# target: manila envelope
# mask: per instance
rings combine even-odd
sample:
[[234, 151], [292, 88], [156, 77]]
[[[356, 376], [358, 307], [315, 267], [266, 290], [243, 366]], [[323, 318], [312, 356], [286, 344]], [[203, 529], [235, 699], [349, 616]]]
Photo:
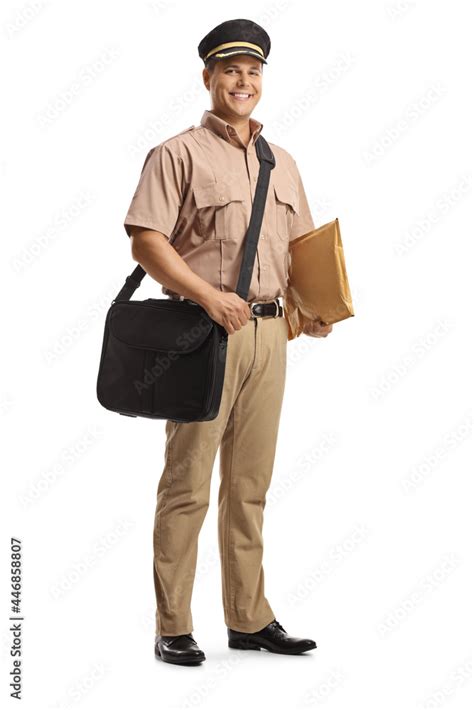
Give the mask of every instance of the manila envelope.
[[301, 335], [304, 326], [319, 318], [324, 324], [332, 324], [355, 315], [347, 275], [338, 218], [290, 242], [289, 246], [290, 252], [289, 278], [284, 300], [284, 313], [289, 325], [288, 341]]

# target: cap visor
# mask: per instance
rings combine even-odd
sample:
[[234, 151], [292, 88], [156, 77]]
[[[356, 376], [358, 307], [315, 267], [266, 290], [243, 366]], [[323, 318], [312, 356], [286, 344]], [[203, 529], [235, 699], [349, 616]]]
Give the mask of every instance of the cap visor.
[[253, 50], [248, 48], [242, 47], [242, 49], [236, 48], [232, 48], [226, 51], [219, 52], [213, 55], [209, 58], [222, 59], [235, 55], [244, 54], [256, 57], [258, 59], [265, 64], [268, 62], [257, 52]]

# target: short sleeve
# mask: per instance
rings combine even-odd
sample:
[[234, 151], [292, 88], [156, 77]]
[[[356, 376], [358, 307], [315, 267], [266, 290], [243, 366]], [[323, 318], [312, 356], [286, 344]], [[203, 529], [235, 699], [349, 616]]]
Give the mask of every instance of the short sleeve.
[[290, 236], [290, 241], [291, 241], [315, 229], [315, 227], [310, 209], [303, 184], [300, 173], [295, 161], [293, 159], [297, 180], [297, 185], [299, 200], [299, 214], [294, 215]]
[[177, 222], [183, 199], [183, 168], [182, 159], [174, 154], [165, 144], [160, 144], [150, 150], [146, 157], [142, 170], [139, 181], [124, 221], [124, 226], [128, 236], [132, 236], [128, 226], [133, 225], [158, 231], [162, 233], [169, 239]]

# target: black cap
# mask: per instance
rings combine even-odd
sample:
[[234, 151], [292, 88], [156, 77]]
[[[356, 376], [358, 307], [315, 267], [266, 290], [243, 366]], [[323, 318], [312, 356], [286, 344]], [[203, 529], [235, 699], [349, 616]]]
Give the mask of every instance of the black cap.
[[269, 53], [271, 44], [269, 35], [261, 26], [251, 20], [243, 19], [227, 20], [214, 28], [201, 40], [198, 46], [199, 57], [205, 62], [210, 58], [222, 59], [232, 55], [243, 54], [254, 56], [267, 64], [265, 59]]

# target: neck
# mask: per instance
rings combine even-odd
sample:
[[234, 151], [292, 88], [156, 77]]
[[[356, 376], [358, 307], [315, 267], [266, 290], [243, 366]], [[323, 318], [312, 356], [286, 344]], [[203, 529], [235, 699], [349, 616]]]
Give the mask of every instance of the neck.
[[251, 134], [249, 117], [230, 116], [216, 108], [212, 108], [211, 112], [218, 117], [230, 124], [237, 132], [242, 141], [246, 146], [250, 142]]

